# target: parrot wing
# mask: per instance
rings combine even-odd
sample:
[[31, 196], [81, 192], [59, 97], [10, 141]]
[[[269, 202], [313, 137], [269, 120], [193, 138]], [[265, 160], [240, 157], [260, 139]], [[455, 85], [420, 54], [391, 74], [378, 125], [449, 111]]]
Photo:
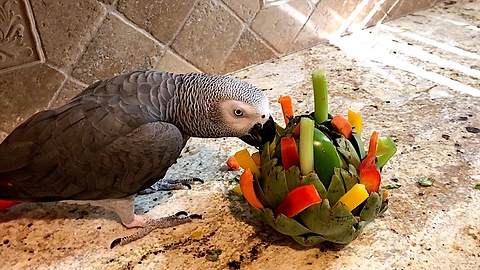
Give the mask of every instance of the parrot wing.
[[167, 170], [177, 159], [188, 138], [176, 127], [170, 123], [159, 121], [158, 114], [151, 104], [141, 103], [147, 98], [138, 98], [144, 92], [159, 86], [153, 83], [132, 81], [132, 74], [125, 74], [124, 78], [116, 77], [114, 81], [103, 81], [92, 85], [69, 103], [57, 109], [37, 113], [11, 133], [0, 146], [0, 199], [27, 201], [94, 200], [126, 197], [148, 187], [164, 176]]

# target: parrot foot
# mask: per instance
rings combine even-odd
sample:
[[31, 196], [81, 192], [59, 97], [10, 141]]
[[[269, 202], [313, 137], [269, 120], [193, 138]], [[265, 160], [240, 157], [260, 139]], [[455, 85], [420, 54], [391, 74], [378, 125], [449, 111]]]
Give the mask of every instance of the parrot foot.
[[159, 180], [149, 188], [145, 189], [137, 193], [141, 195], [142, 195], [154, 193], [158, 191], [176, 190], [185, 189], [185, 188], [190, 189], [192, 184], [200, 183], [202, 184], [205, 182], [201, 179], [197, 178], [189, 178], [187, 179], [161, 179]]
[[122, 220], [122, 223], [123, 225], [128, 228], [142, 228], [146, 226], [147, 226], [147, 219], [139, 215], [134, 214], [134, 216], [133, 220], [129, 223], [128, 224], [123, 222]]
[[171, 227], [191, 222], [195, 219], [202, 219], [202, 216], [198, 214], [193, 214], [189, 215], [186, 211], [181, 211], [173, 215], [169, 216], [155, 219], [144, 219], [145, 223], [144, 227], [140, 230], [130, 235], [115, 239], [111, 244], [109, 248], [113, 248], [118, 245], [125, 245], [132, 242], [142, 238], [149, 234], [152, 230]]

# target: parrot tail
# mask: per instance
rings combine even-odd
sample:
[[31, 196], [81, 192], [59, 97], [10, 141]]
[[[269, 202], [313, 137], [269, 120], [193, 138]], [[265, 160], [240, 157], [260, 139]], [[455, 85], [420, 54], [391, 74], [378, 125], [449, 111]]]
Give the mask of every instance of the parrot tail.
[[4, 210], [11, 207], [12, 206], [22, 203], [17, 201], [0, 200], [0, 211]]
[[[21, 203], [22, 202], [16, 201], [4, 200], [0, 199], [0, 211], [4, 210], [13, 206]], [[0, 181], [0, 185], [11, 186], [11, 183], [1, 182]]]

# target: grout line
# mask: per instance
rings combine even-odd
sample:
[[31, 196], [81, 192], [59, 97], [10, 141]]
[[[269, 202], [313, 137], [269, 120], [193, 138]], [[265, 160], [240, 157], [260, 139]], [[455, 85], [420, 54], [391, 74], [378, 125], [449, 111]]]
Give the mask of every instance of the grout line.
[[180, 25], [176, 32], [175, 32], [173, 36], [166, 44], [168, 50], [172, 51], [175, 55], [179, 57], [187, 63], [191, 65], [202, 72], [205, 72], [199, 67], [198, 67], [185, 58], [173, 49], [171, 46], [178, 37], [181, 31], [185, 28], [186, 22], [187, 22], [196, 6], [199, 4], [200, 0], [196, 0], [192, 6], [192, 7], [186, 15], [183, 21]]
[[191, 15], [198, 4], [199, 4], [200, 0], [196, 0], [187, 14], [184, 19], [177, 31], [174, 34], [170, 41], [165, 44], [170, 48], [171, 48], [171, 46], [177, 38], [179, 34], [185, 27], [185, 25]]
[[[64, 76], [64, 79], [48, 103], [46, 107], [46, 109], [51, 109], [53, 105], [54, 102], [57, 101], [59, 96], [62, 91], [62, 90], [68, 79], [68, 77], [66, 76]], [[64, 73], [63, 75], [65, 75]]]
[[[126, 24], [141, 33], [145, 36], [150, 39], [155, 43], [163, 48], [164, 52], [166, 45], [162, 43], [158, 40], [150, 33], [136, 24], [130, 20], [117, 10], [112, 10], [108, 13], [119, 19]], [[163, 53], [162, 54], [161, 56], [163, 56]]]
[[78, 65], [83, 57], [88, 48], [92, 43], [94, 39], [97, 35], [100, 29], [104, 24], [107, 16], [108, 14], [108, 9], [102, 2], [101, 5], [104, 9], [104, 13], [103, 13], [100, 21], [93, 30], [90, 34], [90, 38], [88, 42], [87, 42], [81, 47], [80, 52], [70, 67], [66, 72], [70, 77], [73, 71]]
[[297, 38], [309, 22], [311, 17], [312, 17], [315, 12], [320, 1], [317, 2], [317, 4], [311, 3], [311, 1], [309, 1], [313, 6], [312, 5], [312, 10], [309, 15], [307, 19], [303, 25], [296, 34], [289, 45], [288, 46], [285, 55], [286, 55], [293, 52], [291, 50]]

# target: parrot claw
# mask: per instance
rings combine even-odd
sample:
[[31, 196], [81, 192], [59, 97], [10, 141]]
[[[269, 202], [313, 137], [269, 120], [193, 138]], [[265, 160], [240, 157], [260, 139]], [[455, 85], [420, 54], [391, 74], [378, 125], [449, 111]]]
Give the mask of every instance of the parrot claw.
[[173, 215], [165, 217], [154, 219], [146, 219], [144, 227], [140, 230], [130, 235], [113, 240], [110, 246], [110, 248], [120, 245], [124, 245], [142, 238], [149, 234], [152, 231], [156, 229], [166, 228], [175, 226], [191, 222], [195, 219], [202, 219], [202, 215], [198, 214], [189, 214], [185, 211], [180, 211]]
[[158, 191], [176, 190], [185, 189], [192, 189], [191, 185], [199, 183], [202, 184], [205, 182], [202, 179], [198, 178], [188, 178], [186, 179], [161, 179], [159, 180], [149, 188], [146, 189], [139, 192], [138, 193], [138, 194], [143, 195], [154, 193]]

